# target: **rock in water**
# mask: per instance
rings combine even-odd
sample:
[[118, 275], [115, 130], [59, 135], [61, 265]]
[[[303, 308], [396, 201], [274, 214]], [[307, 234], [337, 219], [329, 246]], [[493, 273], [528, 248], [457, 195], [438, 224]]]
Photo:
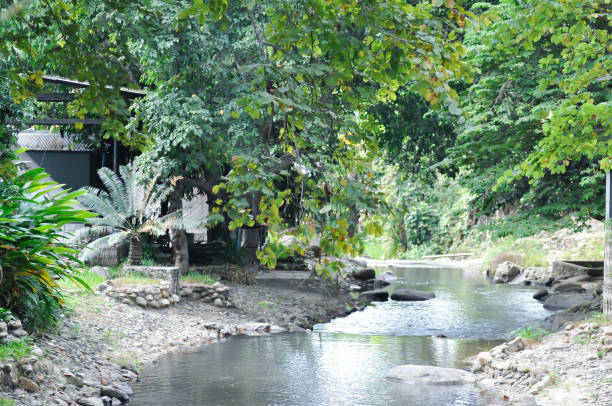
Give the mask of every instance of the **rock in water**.
[[360, 268], [362, 269], [353, 270], [352, 275], [355, 280], [360, 280], [362, 281], [375, 279], [376, 275], [374, 269], [370, 268]]
[[534, 293], [532, 297], [537, 300], [544, 300], [548, 294], [548, 290], [546, 289], [541, 289]]
[[398, 290], [391, 294], [391, 299], [398, 301], [422, 301], [431, 299], [437, 297], [433, 292], [421, 291], [406, 289]]
[[384, 301], [388, 300], [389, 294], [386, 290], [382, 289], [376, 289], [378, 290], [374, 290], [366, 291], [361, 293], [361, 296], [365, 296], [369, 298], [370, 300], [375, 301]]
[[390, 283], [390, 282], [383, 280], [379, 279], [375, 279], [373, 282], [373, 287], [376, 289], [384, 288], [385, 287], [391, 284]]
[[473, 374], [463, 370], [451, 368], [445, 368], [433, 366], [413, 365], [400, 365], [390, 370], [386, 377], [389, 379], [399, 380], [408, 384], [419, 385], [458, 385], [474, 383], [476, 378]]
[[543, 305], [545, 309], [551, 310], [555, 310], [566, 309], [579, 304], [590, 301], [592, 299], [592, 295], [588, 294], [553, 294], [545, 300]]
[[513, 279], [520, 274], [521, 270], [519, 266], [509, 261], [505, 261], [497, 266], [492, 276], [494, 283], [507, 283]]
[[397, 280], [398, 279], [396, 275], [391, 271], [386, 271], [379, 275], [378, 279], [381, 280], [388, 282], [392, 282]]
[[579, 283], [565, 282], [561, 282], [561, 283], [554, 285], [553, 284], [552, 292], [555, 293], [582, 293], [586, 292], [586, 289], [582, 287]]

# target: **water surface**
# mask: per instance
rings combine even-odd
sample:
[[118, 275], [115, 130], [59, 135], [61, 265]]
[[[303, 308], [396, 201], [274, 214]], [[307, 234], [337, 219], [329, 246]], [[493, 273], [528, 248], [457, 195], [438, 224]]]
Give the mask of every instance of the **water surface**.
[[[387, 288], [392, 291], [403, 288], [434, 291], [437, 298], [423, 302], [388, 302], [374, 304], [363, 311], [316, 326], [314, 333], [287, 333], [256, 337], [238, 336], [221, 343], [206, 345], [196, 352], [168, 357], [144, 370], [139, 383], [134, 386], [135, 395], [132, 405], [185, 405], [436, 405], [479, 405], [477, 391], [471, 386], [449, 388], [413, 386], [387, 380], [384, 376], [392, 367], [403, 364], [416, 364], [466, 368], [465, 358], [499, 343], [509, 331], [540, 320], [550, 313], [531, 297], [534, 288], [517, 286], [489, 284], [481, 273], [471, 273], [458, 269], [413, 267], [392, 270], [400, 279]], [[432, 337], [441, 333], [449, 338]]]

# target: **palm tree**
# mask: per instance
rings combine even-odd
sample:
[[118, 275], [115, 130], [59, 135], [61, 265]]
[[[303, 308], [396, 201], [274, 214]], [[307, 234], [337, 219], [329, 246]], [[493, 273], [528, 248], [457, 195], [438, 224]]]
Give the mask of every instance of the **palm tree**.
[[129, 240], [128, 263], [136, 265], [140, 264], [143, 258], [142, 245], [142, 234], [149, 233], [156, 235], [162, 235], [169, 227], [176, 227], [181, 214], [175, 212], [165, 216], [161, 216], [161, 204], [165, 199], [172, 187], [157, 184], [157, 176], [143, 185], [141, 181], [141, 174], [134, 165], [119, 166], [120, 177], [108, 168], [104, 167], [98, 170], [98, 174], [105, 187], [106, 191], [95, 188], [87, 188], [87, 193], [79, 198], [79, 202], [100, 216], [90, 220], [93, 227], [84, 229], [75, 235], [75, 239], [80, 239], [86, 235], [104, 235], [86, 246], [92, 249], [83, 253], [81, 259], [86, 261], [95, 255], [95, 249], [116, 244], [122, 241]]

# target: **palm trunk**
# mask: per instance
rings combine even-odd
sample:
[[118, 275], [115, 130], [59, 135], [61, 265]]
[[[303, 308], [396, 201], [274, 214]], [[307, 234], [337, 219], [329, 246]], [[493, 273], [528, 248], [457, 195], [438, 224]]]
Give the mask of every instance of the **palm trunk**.
[[140, 235], [136, 234], [130, 236], [129, 244], [129, 248], [128, 263], [132, 265], [141, 265], [143, 257], [142, 244], [142, 240]]
[[[180, 228], [170, 230], [170, 236], [172, 244], [174, 256], [175, 266], [179, 268], [180, 273], [184, 274], [188, 272], [189, 264], [189, 256], [187, 235], [184, 229]], [[183, 209], [182, 208], [182, 202], [183, 188], [179, 181], [169, 198], [169, 211], [171, 212]]]

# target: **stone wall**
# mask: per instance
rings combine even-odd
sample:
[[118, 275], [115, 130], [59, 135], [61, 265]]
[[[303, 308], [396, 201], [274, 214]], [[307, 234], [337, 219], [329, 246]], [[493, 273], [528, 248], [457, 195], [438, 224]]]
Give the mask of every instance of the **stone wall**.
[[207, 303], [212, 303], [216, 306], [221, 307], [234, 307], [230, 297], [229, 287], [217, 282], [211, 285], [203, 284], [186, 284], [181, 286], [180, 295], [186, 298], [190, 298], [203, 301]]
[[176, 304], [180, 301], [182, 297], [203, 301], [207, 303], [212, 303], [216, 306], [221, 307], [233, 307], [230, 297], [229, 288], [223, 285], [218, 282], [212, 285], [202, 284], [183, 284], [179, 289], [179, 294], [173, 294], [171, 288], [171, 282], [163, 282], [158, 285], [153, 285], [122, 287], [116, 287], [107, 282], [98, 287], [102, 293], [117, 300], [125, 304], [136, 305], [146, 308], [165, 308]]
[[149, 266], [141, 266], [125, 265], [123, 269], [124, 274], [138, 272], [155, 279], [164, 279], [169, 281], [170, 285], [170, 292], [175, 295], [179, 295], [179, 281], [180, 271], [178, 267]]

